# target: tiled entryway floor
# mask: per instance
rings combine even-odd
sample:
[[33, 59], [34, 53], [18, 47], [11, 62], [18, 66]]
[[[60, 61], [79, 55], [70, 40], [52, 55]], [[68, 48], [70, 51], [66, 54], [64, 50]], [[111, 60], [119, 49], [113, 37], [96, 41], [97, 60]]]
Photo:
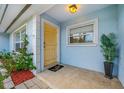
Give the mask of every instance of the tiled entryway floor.
[[91, 89], [89, 88], [95, 89], [93, 88], [98, 89], [111, 89], [116, 88], [114, 89], [120, 88], [118, 89], [123, 88], [119, 80], [115, 78], [114, 78], [111, 80], [104, 77], [104, 74], [97, 72], [84, 69], [81, 69], [76, 67], [65, 65], [63, 66], [65, 67], [56, 72], [48, 71], [50, 70], [45, 70], [45, 71], [38, 74], [37, 73], [37, 78], [41, 79], [43, 81], [51, 88], [60, 89], [58, 88], [63, 89], [84, 89], [86, 88]]
[[35, 78], [29, 80], [14, 87], [17, 89], [49, 89], [49, 87], [43, 82], [35, 77]]
[[49, 86], [47, 85], [36, 77], [35, 77], [20, 84], [16, 86], [14, 84], [11, 78], [11, 77], [8, 78], [3, 81], [4, 84], [4, 88], [7, 89], [49, 89]]

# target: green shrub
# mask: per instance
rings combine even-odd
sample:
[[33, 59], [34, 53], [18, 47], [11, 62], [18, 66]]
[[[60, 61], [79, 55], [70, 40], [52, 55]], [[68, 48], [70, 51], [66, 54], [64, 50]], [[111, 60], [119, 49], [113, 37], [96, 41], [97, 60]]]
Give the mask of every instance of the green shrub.
[[0, 51], [0, 59], [2, 59], [3, 55], [2, 51]]
[[23, 40], [24, 44], [24, 47], [19, 49], [18, 52], [12, 52], [14, 53], [3, 51], [4, 52], [0, 52], [0, 60], [2, 61], [3, 65], [3, 67], [7, 69], [7, 73], [9, 76], [12, 72], [13, 71], [18, 70], [16, 71], [25, 70], [32, 70], [37, 68], [34, 66], [32, 60], [33, 62], [33, 57], [32, 59], [33, 53], [28, 53], [27, 47], [28, 45], [29, 44], [27, 35], [26, 34]]
[[34, 54], [32, 53], [28, 53], [27, 47], [28, 45], [29, 44], [27, 35], [26, 34], [23, 40], [24, 44], [23, 48], [20, 48], [18, 52], [20, 53], [15, 54], [15, 57], [14, 57], [16, 64], [16, 70], [19, 70], [17, 71], [22, 70], [32, 70], [37, 68], [34, 66], [32, 61], [33, 61], [32, 55]]
[[10, 52], [5, 51], [1, 52], [1, 60], [3, 64], [3, 68], [6, 68], [8, 76], [9, 75], [10, 75], [12, 71], [13, 71], [15, 67], [15, 63], [13, 59], [13, 54]]
[[4, 89], [3, 82], [4, 78], [5, 77], [0, 74], [0, 89]]

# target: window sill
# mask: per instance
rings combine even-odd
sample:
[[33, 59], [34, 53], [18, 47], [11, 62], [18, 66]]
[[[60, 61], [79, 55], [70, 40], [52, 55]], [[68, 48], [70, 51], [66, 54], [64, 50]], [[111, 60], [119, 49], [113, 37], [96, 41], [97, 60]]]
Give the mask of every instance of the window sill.
[[97, 43], [93, 43], [91, 44], [67, 44], [68, 47], [84, 47], [82, 46], [86, 47], [84, 46], [89, 47], [96, 47], [97, 45]]

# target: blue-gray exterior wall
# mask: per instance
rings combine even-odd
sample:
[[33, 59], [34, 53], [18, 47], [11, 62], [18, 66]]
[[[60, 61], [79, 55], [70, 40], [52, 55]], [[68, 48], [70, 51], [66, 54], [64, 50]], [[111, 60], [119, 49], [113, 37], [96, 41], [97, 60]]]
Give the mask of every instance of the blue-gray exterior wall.
[[[100, 38], [103, 33], [107, 34], [111, 32], [114, 32], [117, 36], [119, 40], [119, 48], [120, 52], [119, 55], [119, 59], [115, 59], [114, 75], [118, 75], [119, 78], [122, 84], [124, 85], [124, 75], [123, 71], [124, 65], [124, 42], [123, 44], [124, 39], [123, 34], [124, 36], [124, 5], [112, 5], [112, 6], [102, 9], [92, 13], [86, 15], [82, 15], [78, 17], [71, 20], [67, 20], [66, 22], [60, 23], [58, 21], [46, 14], [42, 14], [41, 17], [41, 21], [42, 19], [42, 18], [52, 22], [53, 23], [59, 26], [60, 26], [61, 30], [60, 35], [60, 59], [61, 63], [75, 66], [92, 70], [100, 72], [104, 72], [104, 67], [103, 63], [104, 59], [101, 51], [100, 44]], [[76, 47], [70, 47], [66, 45], [66, 27], [70, 25], [86, 21], [94, 18], [98, 18], [98, 45], [93, 47], [89, 46], [89, 47], [84, 46], [82, 47], [74, 46]], [[9, 34], [1, 34], [0, 32], [0, 51], [5, 49], [9, 51]], [[118, 61], [119, 63], [119, 72], [118, 69]], [[41, 68], [43, 62], [41, 60]], [[42, 37], [42, 34], [40, 34], [41, 36], [39, 37]], [[41, 57], [43, 56], [42, 54]], [[41, 45], [42, 47], [42, 44]], [[42, 53], [42, 50], [41, 51]]]
[[[66, 64], [72, 65], [75, 66], [92, 70], [100, 72], [104, 72], [104, 67], [103, 63], [104, 59], [101, 51], [100, 44], [100, 38], [102, 34], [107, 34], [111, 32], [115, 33], [116, 34], [118, 33], [117, 26], [117, 6], [115, 5], [113, 5], [111, 6], [98, 11], [91, 13], [87, 15], [83, 15], [78, 17], [71, 20], [67, 20], [67, 21], [61, 24], [61, 53], [61, 63]], [[77, 46], [67, 46], [66, 43], [66, 27], [70, 25], [86, 21], [94, 18], [98, 18], [98, 45], [96, 46], [81, 46], [83, 47]], [[117, 61], [115, 61], [114, 75], [117, 75]]]
[[4, 33], [0, 33], [0, 51], [7, 50], [5, 51], [9, 51], [9, 34]]
[[120, 43], [119, 41], [120, 49], [119, 47], [120, 52], [119, 59], [119, 72], [118, 76], [120, 80], [124, 87], [124, 71], [123, 73], [124, 69], [124, 5], [118, 5], [118, 22], [119, 26], [118, 24], [119, 30], [119, 39]]

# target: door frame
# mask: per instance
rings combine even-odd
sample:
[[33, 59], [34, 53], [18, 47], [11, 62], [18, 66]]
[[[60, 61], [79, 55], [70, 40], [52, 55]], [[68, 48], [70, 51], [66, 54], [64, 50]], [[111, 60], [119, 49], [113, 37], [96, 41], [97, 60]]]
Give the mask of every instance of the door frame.
[[46, 19], [42, 18], [41, 21], [41, 71], [43, 71], [45, 69], [44, 64], [45, 63], [44, 58], [44, 30], [45, 32], [44, 27], [44, 23], [46, 22], [53, 26], [57, 28], [58, 33], [57, 34], [57, 63], [60, 63], [60, 27], [54, 23]]

